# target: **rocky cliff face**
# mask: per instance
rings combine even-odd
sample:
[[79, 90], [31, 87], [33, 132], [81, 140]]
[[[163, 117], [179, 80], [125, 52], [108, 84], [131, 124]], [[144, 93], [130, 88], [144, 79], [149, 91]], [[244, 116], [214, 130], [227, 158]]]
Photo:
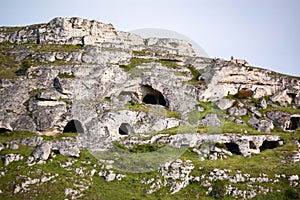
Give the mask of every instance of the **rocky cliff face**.
[[[101, 119], [105, 118], [105, 111], [121, 107], [133, 102], [139, 104], [145, 101], [145, 97], [158, 98], [157, 102], [172, 112], [180, 112], [181, 114], [178, 119], [162, 119], [164, 126], [150, 129], [157, 131], [177, 126], [184, 120], [184, 114], [195, 110], [200, 101], [216, 101], [229, 95], [235, 95], [242, 89], [252, 90], [254, 98], [269, 96], [271, 100], [266, 103], [277, 102], [284, 106], [293, 104], [298, 107], [300, 103], [300, 79], [279, 74], [266, 70], [252, 67], [243, 63], [223, 60], [197, 57], [190, 44], [181, 40], [152, 38], [145, 39], [133, 34], [116, 31], [112, 25], [78, 18], [55, 18], [47, 24], [34, 25], [26, 27], [16, 28], [2, 27], [0, 32], [1, 54], [12, 59], [16, 65], [24, 64], [24, 60], [29, 63], [24, 73], [12, 79], [1, 78], [1, 127], [10, 130], [26, 130], [36, 132], [62, 132], [67, 123], [74, 118], [86, 124], [91, 114], [77, 116], [75, 107], [81, 99], [97, 101], [97, 109], [93, 115]], [[126, 116], [130, 114], [134, 117], [125, 121], [135, 126], [139, 120], [137, 116], [143, 113], [146, 119], [148, 114], [143, 112], [127, 111], [119, 115]], [[152, 124], [147, 128], [148, 120], [146, 124], [140, 127], [135, 127], [137, 132], [147, 130]], [[108, 128], [110, 135], [114, 136], [118, 135], [117, 128]], [[102, 127], [110, 127], [113, 122], [106, 122]], [[118, 127], [123, 121], [117, 121], [112, 127]]]

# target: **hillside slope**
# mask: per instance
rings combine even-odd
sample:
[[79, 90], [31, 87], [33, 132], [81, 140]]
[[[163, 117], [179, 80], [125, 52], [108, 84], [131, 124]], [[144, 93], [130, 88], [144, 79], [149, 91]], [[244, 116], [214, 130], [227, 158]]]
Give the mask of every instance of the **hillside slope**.
[[188, 42], [170, 38], [143, 38], [134, 34], [115, 30], [114, 25], [78, 18], [55, 18], [48, 23], [21, 27], [0, 27], [0, 145], [2, 161], [0, 165], [0, 197], [18, 199], [190, 199], [232, 198], [257, 199], [283, 198], [296, 199], [300, 197], [299, 179], [300, 173], [300, 77], [294, 77], [251, 66], [245, 60], [233, 59], [229, 60], [198, 57]]

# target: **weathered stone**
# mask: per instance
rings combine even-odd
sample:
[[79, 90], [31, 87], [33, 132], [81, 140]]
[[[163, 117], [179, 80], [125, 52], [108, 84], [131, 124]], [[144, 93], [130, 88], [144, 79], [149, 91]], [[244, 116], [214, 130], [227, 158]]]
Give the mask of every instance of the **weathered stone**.
[[10, 149], [13, 150], [15, 150], [19, 148], [19, 145], [14, 143], [10, 145]]
[[217, 114], [211, 113], [213, 114], [209, 114], [205, 115], [204, 119], [203, 119], [199, 121], [198, 122], [199, 125], [206, 126], [211, 126], [209, 127], [217, 126], [221, 126], [221, 121], [218, 119]]
[[267, 107], [267, 103], [264, 97], [262, 97], [258, 99], [257, 105], [259, 108], [266, 109]]
[[257, 117], [259, 118], [262, 117], [262, 114], [258, 111], [256, 107], [252, 106], [247, 106], [247, 109]]
[[283, 90], [283, 91], [276, 93], [273, 97], [272, 95], [271, 99], [273, 102], [277, 102], [282, 106], [287, 106], [287, 104], [291, 104], [293, 100], [293, 98], [287, 94], [288, 92], [287, 90]]
[[0, 150], [1, 152], [4, 148], [4, 145], [0, 142]]
[[263, 119], [261, 119], [251, 118], [248, 122], [257, 130], [261, 132], [270, 132], [274, 127], [273, 122], [269, 120]]
[[117, 175], [113, 173], [109, 173], [106, 177], [106, 181], [109, 182], [115, 180], [116, 176]]
[[222, 110], [225, 110], [233, 106], [233, 104], [235, 101], [236, 100], [228, 99], [220, 99], [220, 100], [216, 102], [217, 107]]
[[228, 110], [229, 115], [238, 116], [243, 116], [247, 114], [247, 110], [244, 108], [233, 107], [229, 109]]
[[290, 114], [284, 112], [277, 110], [279, 111], [271, 111], [266, 113], [266, 117], [270, 119], [273, 123], [275, 127], [281, 130], [289, 130], [290, 124], [291, 124], [290, 119]]
[[22, 160], [24, 157], [19, 154], [7, 154], [3, 156], [2, 157], [2, 158], [4, 166], [8, 166], [11, 162]]
[[24, 131], [35, 132], [36, 130], [36, 125], [31, 117], [24, 115], [26, 116], [21, 116], [21, 117], [11, 124], [11, 126], [12, 126], [14, 130], [19, 130]]
[[47, 160], [49, 157], [51, 152], [52, 146], [52, 142], [48, 141], [43, 142], [41, 145], [39, 145], [37, 146], [32, 153], [32, 156], [36, 159], [43, 160]]
[[62, 147], [59, 149], [59, 153], [64, 156], [80, 157], [80, 148], [79, 150], [78, 146], [65, 146], [67, 147]]

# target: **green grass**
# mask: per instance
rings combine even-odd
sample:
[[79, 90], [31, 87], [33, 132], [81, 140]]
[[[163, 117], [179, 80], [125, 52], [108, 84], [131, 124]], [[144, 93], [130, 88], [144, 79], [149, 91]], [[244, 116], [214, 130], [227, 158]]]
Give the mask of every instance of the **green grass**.
[[6, 131], [8, 132], [1, 133], [0, 136], [0, 142], [4, 143], [8, 141], [7, 140], [15, 138], [21, 138], [30, 137], [37, 136], [37, 134], [35, 133], [30, 132], [26, 131]]
[[188, 69], [191, 71], [192, 75], [192, 79], [188, 81], [190, 82], [187, 83], [194, 85], [201, 83], [199, 84], [205, 84], [205, 82], [202, 82], [197, 79], [201, 76], [202, 72], [203, 71], [198, 70], [193, 66], [188, 66]]
[[60, 78], [76, 78], [76, 76], [72, 73], [73, 74], [63, 73], [59, 73], [58, 76]]
[[3, 30], [0, 30], [7, 34], [22, 30], [23, 29], [25, 28], [23, 27], [5, 27], [5, 30], [1, 29]]
[[151, 59], [147, 59], [137, 58], [131, 58], [130, 63], [131, 64], [125, 65], [120, 65], [120, 69], [121, 68], [125, 71], [127, 72], [131, 70], [137, 66], [142, 65], [144, 63], [155, 62]]
[[279, 73], [274, 71], [270, 71], [271, 73], [270, 74], [274, 76], [283, 77], [297, 79], [299, 80], [300, 78], [299, 76], [295, 76], [284, 74]]
[[[13, 49], [22, 51], [26, 51], [31, 50], [38, 54], [42, 54], [50, 52], [65, 52], [69, 53], [80, 50], [83, 47], [80, 45], [72, 45], [50, 44], [45, 44], [41, 45], [37, 44], [20, 44], [4, 43], [0, 43], [0, 78], [4, 78], [11, 79], [15, 78], [19, 75], [25, 75], [28, 69], [32, 66], [37, 66], [45, 64], [58, 65], [62, 65], [75, 64], [73, 63], [60, 60], [56, 60], [51, 63], [47, 63], [39, 62], [30, 58], [25, 58], [24, 60], [16, 62], [14, 57], [10, 55], [6, 55], [5, 52], [9, 52]], [[63, 78], [75, 78], [73, 74], [69, 76], [62, 74]]]
[[175, 111], [171, 111], [168, 109], [166, 109], [167, 113], [167, 117], [174, 118], [179, 118], [180, 114], [180, 112]]
[[143, 112], [149, 112], [150, 110], [143, 102], [142, 104], [136, 103], [132, 103], [130, 104], [126, 104], [124, 109], [127, 109], [132, 111]]
[[262, 111], [263, 115], [264, 114], [267, 112], [274, 111], [278, 111], [276, 110], [284, 112], [291, 114], [300, 114], [300, 110], [299, 109], [295, 109], [288, 107], [280, 107], [272, 108], [274, 107], [269, 107], [263, 110]]
[[172, 68], [176, 68], [178, 66], [177, 63], [177, 62], [169, 60], [162, 60], [164, 59], [158, 60], [151, 59], [137, 58], [131, 58], [130, 63], [127, 65], [120, 65], [120, 68], [127, 72], [133, 69], [137, 66], [141, 65], [145, 63], [155, 62], [160, 63], [164, 66]]
[[[83, 192], [84, 196], [80, 199], [150, 199], [165, 199], [169, 200], [174, 199], [201, 199], [212, 200], [213, 198], [205, 194], [206, 188], [202, 187], [198, 182], [191, 181], [187, 187], [175, 194], [171, 195], [169, 191], [170, 187], [164, 187], [150, 195], [145, 193], [151, 186], [139, 182], [144, 178], [155, 178], [160, 176], [158, 172], [135, 173], [113, 170], [117, 173], [125, 174], [127, 176], [121, 181], [106, 182], [103, 177], [96, 176], [77, 176], [74, 168], [83, 167], [89, 170], [95, 169], [100, 172], [101, 166], [98, 165], [98, 160], [87, 150], [82, 150], [79, 158], [66, 157], [59, 155], [47, 161], [45, 165], [36, 165], [29, 167], [25, 164], [26, 158], [17, 162], [13, 162], [5, 168], [0, 161], [0, 169], [6, 171], [6, 175], [0, 178], [0, 188], [4, 192], [0, 194], [0, 199], [28, 199], [34, 197], [34, 199], [62, 199], [67, 198], [64, 194], [64, 189], [68, 187], [75, 188], [74, 185], [84, 180], [91, 183], [90, 188]], [[300, 163], [294, 163], [282, 164], [280, 156], [287, 157], [296, 147], [292, 140], [295, 135], [291, 133], [277, 133], [284, 137], [285, 145], [275, 149], [263, 151], [261, 154], [252, 156], [247, 158], [242, 156], [235, 155], [225, 160], [213, 160], [198, 161], [198, 155], [194, 153], [189, 149], [179, 157], [183, 160], [192, 160], [195, 167], [190, 175], [197, 176], [207, 174], [215, 168], [222, 169], [230, 169], [234, 172], [240, 170], [244, 173], [249, 173], [253, 177], [257, 177], [262, 173], [266, 173], [271, 179], [276, 174], [284, 174], [288, 175], [299, 174]], [[125, 149], [130, 152], [140, 153], [133, 155], [129, 154], [119, 158], [123, 159], [119, 166], [120, 167], [128, 166], [137, 167], [139, 163], [144, 163], [145, 165], [155, 158], [160, 161], [160, 153], [151, 155], [146, 153], [159, 151], [164, 148], [159, 148], [152, 144], [137, 146], [131, 149]], [[41, 177], [40, 171], [44, 173], [59, 174], [55, 183], [51, 181], [38, 185], [30, 186], [30, 192], [13, 194], [14, 185], [19, 184], [25, 180], [15, 178], [20, 175], [25, 175], [32, 178], [37, 177]], [[300, 192], [300, 187], [291, 188], [286, 180], [281, 179], [277, 184], [266, 183], [260, 184], [266, 187], [272, 187], [274, 190], [281, 189], [282, 193], [271, 192], [266, 195], [258, 195], [255, 199], [283, 199], [288, 196], [292, 196]], [[19, 150], [13, 150], [5, 149], [0, 152], [0, 155], [11, 153], [18, 153], [24, 156], [29, 156], [33, 150], [33, 147], [20, 146]], [[247, 189], [246, 183], [230, 183], [224, 180], [223, 185], [230, 184], [243, 189]], [[67, 161], [76, 161], [68, 170], [60, 167], [60, 163], [64, 163]], [[22, 137], [22, 132], [4, 136], [7, 137]], [[222, 199], [235, 199], [232, 197], [224, 196]], [[92, 164], [85, 164], [81, 161], [88, 161]], [[164, 153], [172, 152], [172, 148], [171, 150]], [[142, 155], [137, 157], [136, 155]]]
[[104, 100], [106, 102], [111, 102], [112, 100], [111, 101], [110, 97], [105, 97]]
[[9, 78], [7, 79], [15, 78], [16, 76], [15, 71], [18, 70], [19, 67], [17, 62], [16, 62], [12, 56], [5, 55], [1, 53], [0, 54], [0, 78]]
[[162, 64], [164, 66], [172, 68], [177, 68], [178, 66], [177, 61], [166, 59], [161, 59], [157, 61]]
[[54, 141], [58, 141], [62, 140], [63, 137], [72, 137], [76, 138], [78, 135], [78, 133], [58, 133], [58, 134], [50, 136], [42, 135], [40, 136], [43, 137], [44, 140]]
[[59, 101], [65, 102], [67, 104], [71, 104], [72, 102], [72, 100], [67, 98], [59, 98]]
[[82, 45], [60, 44], [36, 44], [30, 43], [18, 44], [6, 42], [4, 43], [0, 43], [0, 50], [4, 51], [13, 48], [21, 48], [26, 47], [26, 50], [31, 50], [39, 53], [56, 52], [64, 52], [68, 53], [76, 51], [83, 48]]
[[142, 51], [132, 51], [133, 55], [140, 56], [147, 56], [150, 54], [144, 50], [140, 50]]

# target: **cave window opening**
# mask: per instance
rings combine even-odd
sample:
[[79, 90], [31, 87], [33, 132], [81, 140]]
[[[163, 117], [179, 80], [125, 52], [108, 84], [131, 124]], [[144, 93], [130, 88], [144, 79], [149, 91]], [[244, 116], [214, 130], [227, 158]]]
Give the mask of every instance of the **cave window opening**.
[[297, 94], [291, 93], [287, 93], [287, 94], [291, 99], [292, 97], [292, 99], [291, 103], [295, 103], [295, 101]]
[[161, 92], [158, 91], [153, 89], [152, 87], [148, 86], [143, 86], [146, 91], [145, 94], [146, 92], [145, 96], [144, 96], [142, 101], [147, 104], [160, 105], [167, 107], [168, 107], [168, 103], [166, 99], [164, 97]]
[[72, 121], [68, 122], [63, 131], [63, 133], [84, 133], [84, 130], [82, 125], [80, 121], [76, 120], [70, 120]]
[[122, 123], [119, 128], [119, 134], [122, 135], [128, 135], [134, 132], [133, 131], [133, 130], [130, 124], [128, 123]]
[[228, 150], [229, 151], [234, 154], [238, 155], [242, 155], [241, 154], [239, 147], [236, 143], [225, 143], [226, 146]]
[[262, 145], [259, 147], [260, 151], [263, 151], [269, 149], [273, 149], [279, 147], [280, 145], [279, 141], [264, 141]]
[[299, 128], [300, 126], [300, 116], [298, 117], [291, 117], [290, 120], [290, 130], [295, 130]]
[[11, 132], [11, 130], [9, 129], [4, 128], [0, 128], [0, 133]]
[[249, 145], [250, 149], [257, 149], [257, 148], [253, 141], [249, 141]]

